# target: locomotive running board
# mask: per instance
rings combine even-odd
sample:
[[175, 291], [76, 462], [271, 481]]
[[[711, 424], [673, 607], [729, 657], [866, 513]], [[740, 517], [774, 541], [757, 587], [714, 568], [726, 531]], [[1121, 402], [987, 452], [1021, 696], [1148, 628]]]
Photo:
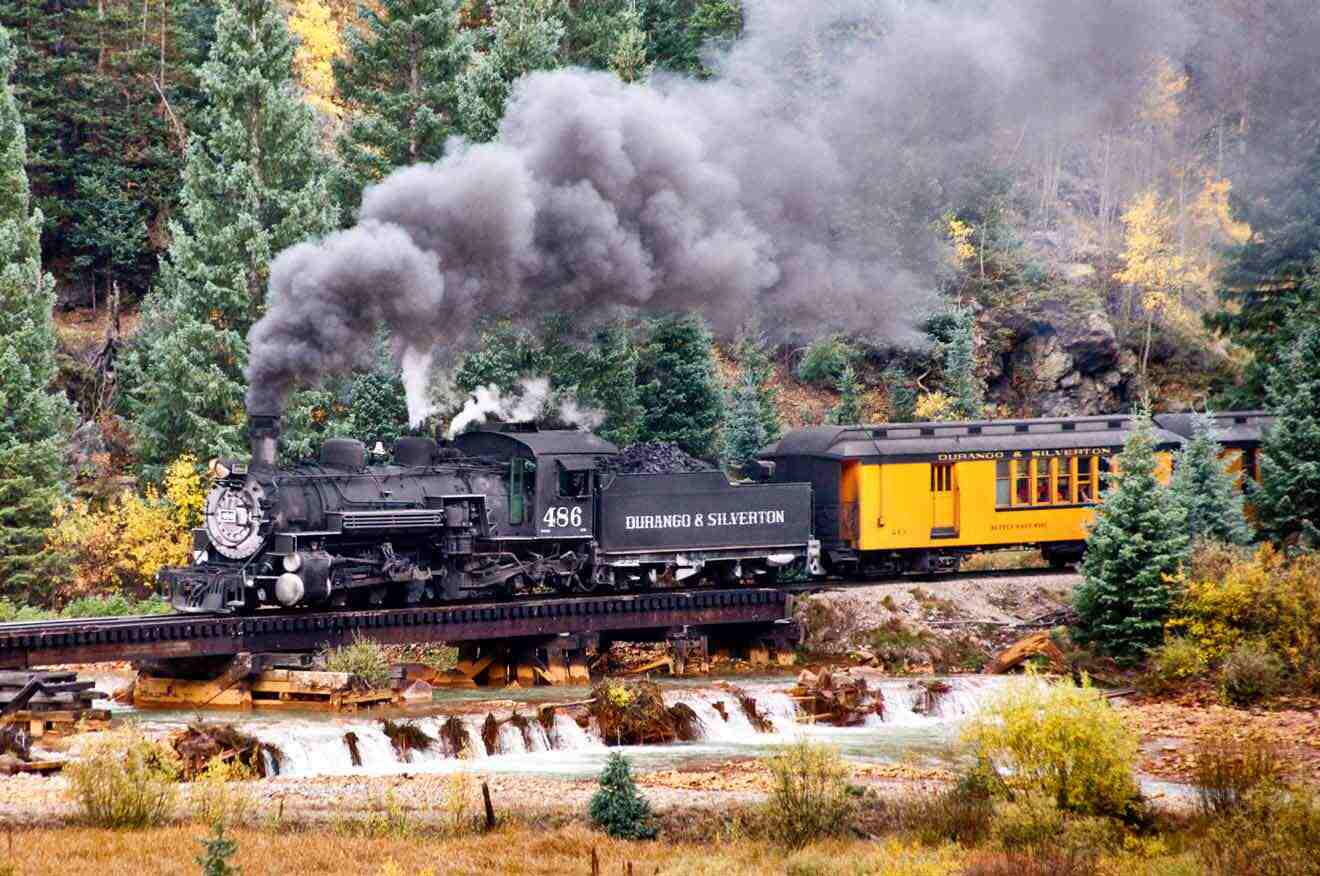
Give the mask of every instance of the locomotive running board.
[[270, 611], [248, 616], [167, 615], [0, 624], [0, 668], [122, 660], [170, 659], [250, 653], [305, 652], [352, 642], [358, 635], [387, 644], [418, 642], [455, 642], [542, 637], [569, 633], [641, 631], [728, 624], [772, 624], [790, 619], [793, 598], [781, 590], [766, 588], [670, 591], [628, 595], [609, 595], [458, 606], [307, 613]]

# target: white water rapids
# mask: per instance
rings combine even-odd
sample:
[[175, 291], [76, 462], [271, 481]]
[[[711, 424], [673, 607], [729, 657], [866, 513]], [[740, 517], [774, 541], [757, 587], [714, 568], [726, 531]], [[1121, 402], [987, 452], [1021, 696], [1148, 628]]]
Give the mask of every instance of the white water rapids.
[[[246, 715], [237, 720], [240, 728], [280, 751], [278, 775], [289, 777], [449, 772], [475, 762], [486, 772], [531, 773], [577, 777], [596, 775], [609, 751], [592, 720], [586, 727], [564, 712], [556, 711], [545, 726], [538, 719], [533, 702], [519, 720], [510, 720], [511, 711], [496, 711], [493, 751], [483, 739], [487, 713], [399, 718], [435, 741], [429, 748], [398, 753], [387, 734], [382, 719], [368, 717]], [[785, 681], [752, 682], [741, 688], [771, 731], [758, 731], [734, 692], [686, 683], [665, 683], [666, 704], [685, 704], [696, 717], [696, 741], [666, 745], [627, 746], [623, 749], [638, 769], [666, 768], [761, 755], [806, 736], [827, 741], [852, 758], [883, 761], [910, 759], [932, 763], [947, 763], [958, 723], [1000, 679], [978, 677], [945, 679], [951, 689], [938, 698], [929, 714], [920, 713], [922, 689], [910, 679], [889, 679], [878, 683], [885, 702], [885, 717], [870, 716], [864, 727], [842, 728], [803, 723]], [[455, 735], [461, 756], [455, 756]]]

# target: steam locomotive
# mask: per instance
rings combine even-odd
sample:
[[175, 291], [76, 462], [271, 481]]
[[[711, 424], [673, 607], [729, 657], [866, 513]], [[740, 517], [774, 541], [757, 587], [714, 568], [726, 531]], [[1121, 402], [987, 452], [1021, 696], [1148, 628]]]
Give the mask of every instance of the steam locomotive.
[[588, 432], [520, 427], [464, 433], [446, 447], [424, 437], [400, 437], [387, 462], [370, 463], [363, 443], [345, 437], [324, 441], [318, 459], [281, 469], [276, 463], [278, 417], [250, 416], [251, 460], [217, 460], [201, 527], [193, 532], [192, 565], [161, 570], [160, 581], [177, 611], [243, 613], [265, 608], [337, 607], [365, 608], [606, 590], [625, 591], [700, 581], [771, 583], [787, 568], [819, 573], [819, 542], [813, 538], [810, 484], [732, 483], [719, 471], [650, 475], [611, 472], [606, 464], [618, 449]]

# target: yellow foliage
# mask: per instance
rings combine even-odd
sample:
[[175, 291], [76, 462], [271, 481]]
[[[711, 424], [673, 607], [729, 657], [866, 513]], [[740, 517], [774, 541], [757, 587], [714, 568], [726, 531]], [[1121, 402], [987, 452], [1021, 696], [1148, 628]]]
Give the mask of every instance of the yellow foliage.
[[1222, 549], [1204, 548], [1176, 580], [1180, 594], [1166, 625], [1169, 632], [1189, 636], [1209, 659], [1220, 660], [1245, 640], [1262, 639], [1295, 673], [1320, 677], [1320, 556], [1307, 553], [1291, 559], [1266, 543], [1254, 555], [1225, 559]]
[[964, 727], [963, 740], [980, 763], [988, 764], [1015, 795], [1044, 794], [1062, 808], [1086, 814], [1119, 814], [1134, 798], [1138, 790], [1131, 770], [1137, 754], [1138, 737], [1121, 715], [1087, 683], [1079, 687], [1068, 681], [1050, 683], [1031, 674], [1011, 681], [992, 696]]
[[336, 118], [341, 114], [334, 102], [335, 90], [331, 62], [342, 46], [339, 25], [332, 16], [329, 5], [323, 0], [295, 0], [289, 22], [290, 29], [298, 38], [300, 43], [295, 53], [294, 66], [300, 81], [308, 94], [308, 100], [318, 111], [332, 118]]
[[972, 225], [962, 221], [951, 214], [946, 217], [947, 232], [954, 249], [955, 258], [959, 264], [965, 263], [973, 259], [976, 254], [976, 250], [971, 241], [974, 230]]
[[1238, 221], [1233, 218], [1229, 200], [1232, 184], [1228, 179], [1221, 178], [1212, 173], [1207, 173], [1201, 190], [1194, 201], [1192, 207], [1193, 216], [1198, 225], [1216, 231], [1232, 243], [1243, 244], [1251, 238], [1252, 230], [1248, 223]]
[[1154, 190], [1148, 190], [1139, 196], [1122, 215], [1126, 233], [1123, 257], [1126, 268], [1114, 274], [1116, 280], [1142, 288], [1148, 294], [1166, 294], [1181, 283], [1185, 266], [1174, 245], [1172, 232], [1173, 220], [1168, 210]]
[[1155, 64], [1153, 80], [1147, 89], [1142, 114], [1143, 119], [1157, 126], [1171, 126], [1179, 118], [1181, 111], [1180, 101], [1189, 84], [1189, 77], [1175, 68], [1167, 57], [1160, 57]]
[[166, 473], [164, 497], [154, 487], [147, 487], [141, 495], [129, 489], [111, 497], [99, 510], [80, 500], [58, 510], [50, 541], [53, 548], [72, 555], [72, 585], [70, 595], [118, 591], [147, 591], [152, 589], [156, 573], [161, 567], [187, 563], [190, 549], [190, 529], [200, 522], [205, 489], [192, 456], [185, 456], [171, 464]]
[[920, 396], [915, 405], [914, 411], [916, 419], [920, 421], [943, 421], [956, 419], [956, 415], [953, 398], [947, 394], [940, 391], [933, 391]]

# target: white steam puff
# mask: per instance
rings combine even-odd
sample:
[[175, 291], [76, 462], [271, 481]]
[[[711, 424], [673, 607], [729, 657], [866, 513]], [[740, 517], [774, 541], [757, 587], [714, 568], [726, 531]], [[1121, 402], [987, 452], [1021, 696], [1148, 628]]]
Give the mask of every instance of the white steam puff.
[[[1209, 38], [1193, 27], [1183, 4], [1145, 0], [745, 0], [745, 32], [724, 55], [708, 59], [719, 74], [706, 82], [659, 74], [646, 84], [624, 84], [610, 74], [573, 69], [534, 73], [516, 84], [495, 143], [452, 141], [443, 160], [400, 170], [365, 192], [357, 228], [285, 251], [272, 263], [270, 309], [250, 332], [249, 411], [278, 413], [294, 386], [348, 370], [370, 354], [374, 330], [384, 322], [400, 349], [413, 350], [411, 376], [429, 353], [446, 360], [470, 340], [478, 317], [531, 321], [555, 310], [582, 321], [623, 307], [656, 311], [696, 310], [726, 334], [753, 316], [780, 341], [842, 330], [892, 344], [907, 341], [933, 301], [945, 250], [931, 219], [984, 181], [986, 169], [1004, 167], [1033, 148], [1101, 141], [1124, 107], [1138, 106], [1158, 56], [1180, 62]], [[1229, 29], [1204, 56], [1230, 59], [1245, 36]], [[1298, 34], [1315, 36], [1302, 0], [1270, 0], [1297, 7]], [[1207, 60], [1196, 73], [1211, 91], [1227, 78]], [[424, 409], [421, 383], [410, 379], [411, 416]], [[1266, 80], [1285, 88], [1312, 78], [1289, 75]], [[1315, 52], [1294, 51], [1300, 65]]]
[[[552, 391], [549, 379], [544, 377], [523, 378], [519, 383], [519, 392], [505, 395], [494, 385], [477, 388], [462, 409], [451, 422], [447, 431], [447, 437], [452, 438], [470, 425], [483, 423], [492, 416], [506, 422], [528, 422], [540, 419], [547, 413]], [[602, 411], [582, 407], [572, 393], [561, 390], [556, 394], [558, 403], [558, 419], [567, 424], [586, 429], [596, 428], [605, 420]]]

